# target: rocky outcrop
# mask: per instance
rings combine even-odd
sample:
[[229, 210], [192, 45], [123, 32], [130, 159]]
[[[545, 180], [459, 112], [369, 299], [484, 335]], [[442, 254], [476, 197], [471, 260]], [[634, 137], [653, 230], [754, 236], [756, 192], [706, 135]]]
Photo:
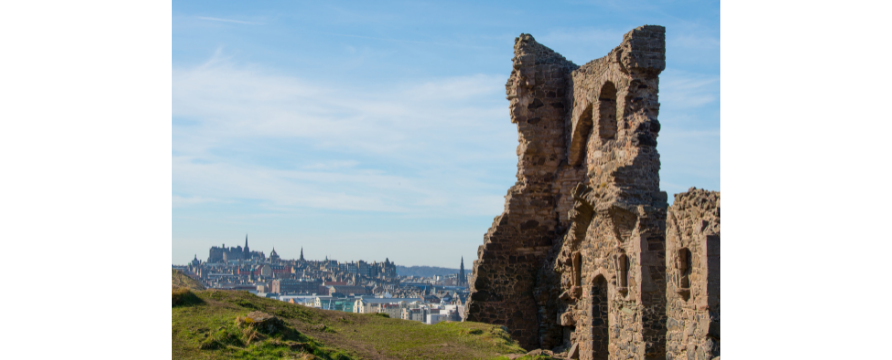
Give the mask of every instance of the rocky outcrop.
[[251, 326], [267, 334], [272, 334], [283, 331], [285, 328], [284, 322], [277, 317], [260, 311], [253, 311], [244, 318], [239, 317], [237, 320], [241, 326]]

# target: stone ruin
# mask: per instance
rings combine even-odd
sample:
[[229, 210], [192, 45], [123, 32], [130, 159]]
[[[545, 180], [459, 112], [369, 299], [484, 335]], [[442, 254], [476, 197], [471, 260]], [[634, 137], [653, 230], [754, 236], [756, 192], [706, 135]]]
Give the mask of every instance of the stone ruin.
[[605, 56], [579, 67], [525, 33], [515, 39], [513, 69], [506, 85], [512, 123], [517, 124], [519, 134], [517, 183], [508, 190], [504, 212], [494, 220], [474, 261], [471, 294], [467, 307], [467, 320], [503, 325], [525, 349], [552, 349], [566, 357], [585, 359], [711, 359], [719, 355], [719, 193], [693, 189], [675, 196], [673, 205], [668, 207], [667, 194], [659, 189], [660, 159], [656, 149], [659, 130], [658, 76], [665, 67], [665, 27], [641, 26], [624, 35], [622, 43]]

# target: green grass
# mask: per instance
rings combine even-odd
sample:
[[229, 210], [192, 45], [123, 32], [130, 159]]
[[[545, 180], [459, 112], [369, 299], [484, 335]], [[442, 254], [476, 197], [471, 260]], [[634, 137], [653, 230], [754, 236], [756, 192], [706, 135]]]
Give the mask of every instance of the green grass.
[[193, 290], [205, 290], [205, 287], [198, 281], [192, 278], [178, 270], [172, 268], [172, 284], [174, 288], [178, 287], [187, 288]]
[[196, 296], [191, 290], [187, 288], [176, 287], [172, 289], [172, 305], [176, 307], [177, 306], [189, 306], [202, 304], [203, 300]]
[[[498, 359], [504, 355], [525, 353], [502, 328], [487, 324], [467, 322], [442, 322], [435, 325], [425, 325], [420, 322], [389, 318], [385, 316], [348, 313], [315, 309], [259, 297], [244, 291], [202, 290], [181, 291], [181, 297], [192, 299], [173, 305], [172, 312], [173, 359], [180, 359], [402, 359]], [[256, 310], [275, 315], [284, 321], [286, 330], [272, 334], [260, 333], [250, 325], [240, 324], [236, 319]]]

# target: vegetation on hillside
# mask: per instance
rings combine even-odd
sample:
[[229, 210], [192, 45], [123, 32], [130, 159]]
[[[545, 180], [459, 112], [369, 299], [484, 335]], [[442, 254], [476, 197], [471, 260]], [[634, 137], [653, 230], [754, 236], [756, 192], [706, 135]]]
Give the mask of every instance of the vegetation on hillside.
[[[434, 359], [497, 359], [509, 354], [522, 354], [526, 352], [513, 342], [503, 328], [487, 324], [467, 322], [445, 322], [434, 325], [427, 325], [417, 322], [372, 315], [321, 310], [259, 297], [245, 291], [174, 289], [172, 329], [174, 359]], [[273, 315], [282, 320], [282, 327], [273, 333], [259, 328], [246, 315], [255, 311]]]
[[192, 278], [178, 270], [174, 269], [172, 271], [172, 286], [175, 288], [179, 287], [186, 288], [193, 290], [205, 290], [206, 288], [198, 281]]

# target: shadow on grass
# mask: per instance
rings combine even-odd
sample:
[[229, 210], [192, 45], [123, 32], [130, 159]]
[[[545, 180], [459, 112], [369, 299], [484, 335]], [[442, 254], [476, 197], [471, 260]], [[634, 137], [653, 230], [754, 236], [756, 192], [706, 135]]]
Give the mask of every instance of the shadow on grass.
[[185, 306], [193, 306], [203, 304], [204, 300], [195, 295], [190, 289], [183, 287], [174, 287], [172, 290], [172, 307]]

